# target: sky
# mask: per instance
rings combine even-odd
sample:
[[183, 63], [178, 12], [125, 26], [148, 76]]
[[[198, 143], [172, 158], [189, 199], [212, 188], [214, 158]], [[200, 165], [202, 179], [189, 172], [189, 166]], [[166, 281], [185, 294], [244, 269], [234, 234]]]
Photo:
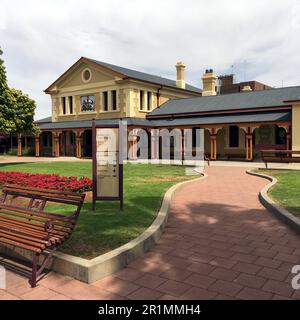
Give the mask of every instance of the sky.
[[217, 75], [234, 73], [237, 81], [257, 80], [276, 87], [300, 85], [300, 2], [296, 0], [225, 0], [188, 0], [184, 1], [170, 0], [94, 0], [81, 1], [57, 0], [1, 0], [0, 23], [0, 46], [4, 52], [3, 57], [6, 66], [9, 85], [22, 90], [35, 100], [37, 104], [35, 120], [51, 115], [51, 98], [43, 91], [67, 69], [82, 56], [170, 78], [175, 80], [176, 74], [175, 63], [182, 60], [186, 66], [185, 76], [187, 82], [198, 87], [202, 87], [201, 77], [205, 69], [212, 68]]

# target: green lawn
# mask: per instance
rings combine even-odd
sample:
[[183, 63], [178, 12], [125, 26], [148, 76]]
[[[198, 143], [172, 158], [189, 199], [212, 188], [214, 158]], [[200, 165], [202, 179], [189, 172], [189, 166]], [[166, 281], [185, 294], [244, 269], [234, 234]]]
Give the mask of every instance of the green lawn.
[[[81, 212], [77, 226], [70, 239], [61, 247], [61, 251], [86, 258], [91, 258], [115, 248], [126, 243], [141, 234], [152, 222], [155, 218], [165, 191], [174, 184], [178, 182], [190, 179], [195, 177], [185, 175], [185, 168], [180, 166], [158, 165], [134, 164], [128, 164], [124, 166], [124, 210], [121, 214], [119, 210], [119, 203], [115, 202], [97, 202], [97, 209], [95, 213], [91, 210], [91, 202], [86, 202]], [[0, 164], [0, 171], [19, 171], [33, 173], [55, 173], [66, 176], [84, 176], [91, 177], [92, 167], [91, 162], [40, 162], [38, 163]], [[51, 211], [67, 214], [71, 209], [67, 206], [52, 206]]]
[[281, 205], [289, 211], [294, 214], [300, 217], [300, 171], [275, 170], [264, 170], [264, 174], [270, 175], [278, 179], [277, 183], [269, 192], [270, 196]]

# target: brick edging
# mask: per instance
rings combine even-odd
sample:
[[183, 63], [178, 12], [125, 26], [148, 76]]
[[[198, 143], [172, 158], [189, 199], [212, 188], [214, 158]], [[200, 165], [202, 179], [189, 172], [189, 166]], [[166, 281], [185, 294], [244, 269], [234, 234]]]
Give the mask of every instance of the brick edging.
[[300, 219], [295, 216], [292, 214], [287, 210], [278, 204], [270, 197], [269, 198], [268, 192], [272, 186], [273, 187], [276, 184], [278, 180], [274, 177], [264, 174], [256, 172], [252, 169], [245, 172], [248, 174], [264, 178], [270, 181], [270, 183], [265, 186], [259, 193], [259, 199], [262, 204], [272, 213], [279, 219], [296, 231], [299, 235], [300, 233]]

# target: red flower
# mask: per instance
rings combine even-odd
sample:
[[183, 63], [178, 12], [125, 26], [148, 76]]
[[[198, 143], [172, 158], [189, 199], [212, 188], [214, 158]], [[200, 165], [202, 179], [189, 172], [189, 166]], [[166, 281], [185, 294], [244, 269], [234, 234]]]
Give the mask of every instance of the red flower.
[[15, 184], [20, 186], [33, 187], [45, 189], [52, 189], [64, 191], [82, 192], [91, 191], [93, 186], [92, 180], [86, 177], [79, 178], [72, 176], [70, 177], [60, 176], [56, 174], [32, 174], [20, 172], [0, 172], [0, 187], [6, 184]]

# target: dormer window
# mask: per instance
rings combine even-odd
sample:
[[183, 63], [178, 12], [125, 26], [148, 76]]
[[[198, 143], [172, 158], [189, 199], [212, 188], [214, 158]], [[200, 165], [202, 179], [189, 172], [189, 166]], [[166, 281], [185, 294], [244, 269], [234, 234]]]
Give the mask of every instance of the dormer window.
[[95, 100], [94, 96], [81, 96], [81, 111], [83, 112], [94, 111], [95, 109], [95, 103], [94, 105]]

